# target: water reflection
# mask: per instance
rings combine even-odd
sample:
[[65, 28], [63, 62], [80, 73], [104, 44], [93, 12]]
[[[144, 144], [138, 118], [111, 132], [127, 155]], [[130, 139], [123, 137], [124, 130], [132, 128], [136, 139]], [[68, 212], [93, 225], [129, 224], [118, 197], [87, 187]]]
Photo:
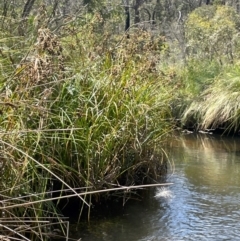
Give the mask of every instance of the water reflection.
[[149, 196], [142, 202], [127, 205], [117, 216], [112, 215], [96, 220], [92, 220], [91, 224], [83, 224], [78, 227], [78, 232], [74, 231], [77, 238], [81, 237], [83, 241], [121, 241], [125, 240], [142, 241], [152, 241], [211, 240], [238, 240], [240, 227], [240, 151], [240, 140], [236, 139], [199, 135], [189, 135], [180, 137], [171, 142], [168, 152], [170, 158], [174, 160], [175, 168], [174, 172], [169, 174], [168, 181], [175, 183], [167, 189], [173, 196], [156, 195], [158, 191], [154, 192], [149, 191]]

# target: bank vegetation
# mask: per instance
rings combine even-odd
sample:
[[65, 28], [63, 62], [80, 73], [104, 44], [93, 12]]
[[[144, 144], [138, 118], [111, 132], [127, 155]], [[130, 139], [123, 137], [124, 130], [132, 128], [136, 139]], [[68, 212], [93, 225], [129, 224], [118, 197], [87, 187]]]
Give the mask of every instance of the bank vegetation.
[[74, 197], [79, 199], [76, 209], [80, 218], [87, 208], [89, 218], [92, 207], [106, 200], [120, 199], [123, 204], [133, 196], [132, 187], [136, 185], [155, 184], [164, 180], [169, 162], [164, 151], [164, 144], [176, 126], [198, 130], [215, 130], [221, 128], [227, 133], [239, 133], [239, 36], [240, 20], [237, 5], [226, 6], [216, 2], [208, 6], [196, 1], [191, 5], [181, 5], [179, 1], [170, 2], [158, 1], [124, 1], [120, 4], [116, 1], [78, 1], [44, 1], [27, 1], [2, 1], [0, 47], [0, 149], [0, 207], [1, 217], [0, 228], [6, 240], [14, 236], [26, 240], [38, 239], [43, 240], [55, 235], [53, 231], [61, 223], [61, 235], [67, 237], [68, 223], [61, 214], [62, 210], [61, 200]]

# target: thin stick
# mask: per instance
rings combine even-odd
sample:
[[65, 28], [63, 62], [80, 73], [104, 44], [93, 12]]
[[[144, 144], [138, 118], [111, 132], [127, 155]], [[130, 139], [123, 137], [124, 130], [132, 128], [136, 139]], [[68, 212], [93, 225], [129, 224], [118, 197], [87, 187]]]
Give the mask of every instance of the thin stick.
[[37, 161], [32, 157], [30, 156], [26, 153], [20, 149], [2, 140], [0, 140], [0, 142], [13, 148], [29, 158], [36, 163], [41, 166], [41, 167], [52, 175], [61, 182], [67, 187], [74, 193], [76, 194], [73, 196], [79, 196], [79, 197], [88, 207], [90, 206], [81, 196], [63, 180], [50, 170], [47, 168], [42, 164]]
[[12, 229], [4, 225], [0, 224], [0, 227], [2, 227], [10, 231], [24, 239], [24, 240], [31, 241], [31, 240], [25, 237], [19, 233]]
[[[0, 131], [0, 134], [9, 135], [17, 134], [32, 133], [49, 132], [55, 132], [57, 131], [59, 132], [63, 131], [61, 132], [68, 131], [76, 131], [84, 129], [82, 128], [63, 128], [59, 129], [38, 129], [30, 130], [32, 129], [17, 131]], [[0, 103], [1, 105], [1, 101]]]
[[[45, 195], [59, 192], [67, 192], [72, 191], [72, 189], [76, 191], [77, 190], [92, 188], [91, 186], [89, 187], [74, 188], [70, 189], [61, 189], [52, 191], [37, 193], [21, 196], [13, 198], [4, 199], [4, 202], [9, 202], [15, 200], [21, 201], [25, 201], [24, 198], [31, 197], [35, 197], [45, 194]], [[0, 196], [3, 196], [7, 197], [9, 196], [1, 195], [0, 193]]]
[[[46, 202], [50, 201], [63, 199], [66, 198], [70, 198], [76, 196], [81, 196], [93, 194], [107, 192], [122, 190], [141, 189], [139, 188], [153, 187], [170, 185], [174, 184], [172, 183], [166, 183], [164, 184], [149, 184], [143, 185], [129, 186], [125, 186], [116, 188], [106, 189], [96, 191], [92, 191], [81, 193], [74, 194], [63, 196], [52, 198], [30, 202], [19, 204], [12, 205], [3, 207], [0, 207], [0, 210], [4, 210], [18, 207], [32, 205], [37, 203]], [[2, 201], [0, 201], [0, 203], [4, 204], [4, 200]]]

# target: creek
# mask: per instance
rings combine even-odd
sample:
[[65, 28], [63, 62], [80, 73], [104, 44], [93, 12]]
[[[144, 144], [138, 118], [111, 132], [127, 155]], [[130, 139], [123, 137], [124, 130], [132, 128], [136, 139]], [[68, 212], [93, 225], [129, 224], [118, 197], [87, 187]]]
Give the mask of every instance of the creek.
[[167, 150], [169, 158], [174, 164], [173, 169], [169, 164], [169, 170], [167, 181], [175, 184], [164, 188], [152, 188], [148, 190], [145, 198], [141, 201], [136, 201], [127, 203], [124, 208], [112, 209], [105, 214], [96, 216], [91, 219], [90, 223], [82, 222], [78, 226], [71, 224], [70, 237], [81, 238], [81, 241], [169, 241], [214, 240], [218, 241], [229, 240], [240, 240], [240, 139], [236, 137], [235, 138], [198, 134], [188, 134], [179, 136], [175, 139], [170, 141], [169, 146]]

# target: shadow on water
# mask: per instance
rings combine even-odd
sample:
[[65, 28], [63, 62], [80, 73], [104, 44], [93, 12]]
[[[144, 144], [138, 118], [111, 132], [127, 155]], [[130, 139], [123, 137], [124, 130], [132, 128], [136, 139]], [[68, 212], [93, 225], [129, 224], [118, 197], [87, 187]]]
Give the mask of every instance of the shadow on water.
[[147, 241], [214, 240], [239, 240], [240, 218], [240, 139], [206, 135], [191, 135], [178, 136], [178, 137], [170, 141], [167, 149], [169, 157], [175, 162], [175, 169], [168, 174], [168, 181], [175, 184], [164, 189], [151, 189], [145, 192], [145, 197], [142, 201], [134, 202], [128, 202], [124, 209], [120, 205], [103, 212], [100, 216], [93, 218], [90, 223], [83, 222], [77, 226], [72, 224], [71, 235], [84, 241], [123, 241], [127, 240], [138, 241]]

